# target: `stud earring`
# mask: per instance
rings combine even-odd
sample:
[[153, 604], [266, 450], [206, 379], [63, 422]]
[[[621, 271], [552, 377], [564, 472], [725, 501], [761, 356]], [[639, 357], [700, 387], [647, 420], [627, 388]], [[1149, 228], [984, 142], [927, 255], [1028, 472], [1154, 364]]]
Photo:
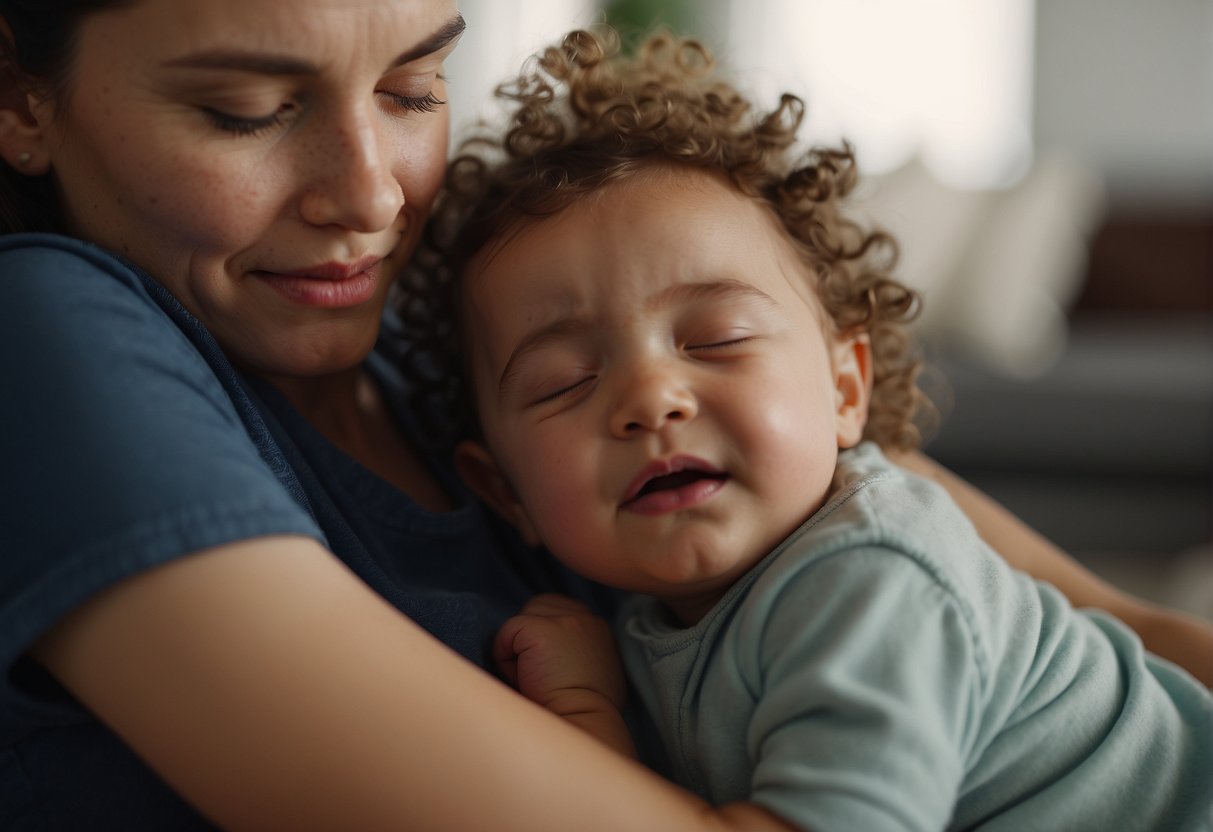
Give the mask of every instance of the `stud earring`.
[[26, 167], [32, 159], [32, 154], [26, 151], [22, 151], [17, 158], [18, 167]]

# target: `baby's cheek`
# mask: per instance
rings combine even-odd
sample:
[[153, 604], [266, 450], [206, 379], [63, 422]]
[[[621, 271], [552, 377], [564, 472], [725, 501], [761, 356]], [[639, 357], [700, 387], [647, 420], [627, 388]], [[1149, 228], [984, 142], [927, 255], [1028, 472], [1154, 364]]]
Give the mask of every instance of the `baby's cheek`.
[[532, 461], [533, 466], [526, 486], [524, 498], [533, 522], [546, 545], [554, 550], [567, 547], [589, 532], [592, 518], [599, 505], [597, 490], [584, 471], [578, 469], [569, 458], [552, 449], [535, 449]]
[[821, 394], [815, 399], [790, 400], [757, 410], [758, 414], [745, 432], [740, 448], [752, 473], [778, 492], [791, 485], [794, 495], [802, 488], [813, 492], [822, 475], [831, 475], [836, 458], [837, 449], [836, 426], [833, 412], [828, 401], [823, 402]]
[[531, 506], [531, 515], [548, 545], [554, 547], [561, 541], [574, 536], [578, 527], [583, 529], [587, 512], [585, 490], [569, 478], [559, 476], [559, 471], [550, 479], [538, 484], [527, 501]]

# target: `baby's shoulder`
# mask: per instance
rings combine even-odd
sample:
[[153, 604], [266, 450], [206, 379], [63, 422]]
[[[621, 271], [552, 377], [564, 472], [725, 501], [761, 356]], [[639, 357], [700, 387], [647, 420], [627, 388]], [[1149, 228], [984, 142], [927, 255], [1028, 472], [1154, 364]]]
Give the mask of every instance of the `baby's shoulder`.
[[988, 554], [972, 523], [940, 485], [904, 470], [890, 462], [875, 444], [867, 442], [840, 455], [835, 481], [836, 486], [832, 497], [773, 553], [772, 566], [777, 562], [785, 569], [810, 568], [826, 560], [861, 551], [873, 553], [867, 559], [871, 563], [909, 561], [929, 573], [946, 573], [956, 568], [968, 568], [974, 560], [974, 553]]

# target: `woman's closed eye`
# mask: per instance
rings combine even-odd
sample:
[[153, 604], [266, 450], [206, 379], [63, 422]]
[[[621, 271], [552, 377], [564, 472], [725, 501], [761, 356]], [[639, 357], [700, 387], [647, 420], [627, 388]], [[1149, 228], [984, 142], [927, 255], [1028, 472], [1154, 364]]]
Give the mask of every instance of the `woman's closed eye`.
[[391, 93], [383, 93], [392, 103], [395, 107], [410, 112], [433, 113], [447, 102], [440, 99], [432, 91], [420, 97], [400, 95]]
[[[204, 105], [200, 108], [214, 126], [223, 131], [241, 137], [252, 136], [271, 130], [289, 122], [298, 114], [300, 107], [296, 101], [284, 101], [268, 114], [256, 116], [246, 116], [217, 107]], [[377, 93], [393, 111], [403, 114], [435, 112], [447, 103], [430, 90], [421, 95], [410, 95], [381, 90]]]
[[437, 93], [444, 87], [447, 78], [440, 71], [421, 74], [395, 75], [385, 79], [375, 93], [385, 101], [388, 109], [404, 115], [415, 113], [433, 113], [446, 104], [445, 100], [439, 97]]
[[252, 136], [277, 127], [292, 119], [299, 107], [293, 102], [283, 102], [272, 113], [263, 116], [249, 117], [226, 112], [217, 108], [206, 106], [200, 108], [216, 128], [240, 136]]

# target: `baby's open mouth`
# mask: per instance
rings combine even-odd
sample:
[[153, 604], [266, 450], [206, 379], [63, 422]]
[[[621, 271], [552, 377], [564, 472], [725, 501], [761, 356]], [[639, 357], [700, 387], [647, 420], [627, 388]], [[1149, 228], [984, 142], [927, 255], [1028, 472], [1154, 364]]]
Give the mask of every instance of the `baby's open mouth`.
[[699, 505], [719, 493], [729, 479], [729, 474], [704, 459], [687, 455], [678, 455], [670, 458], [653, 460], [637, 473], [626, 491], [620, 504], [620, 510], [645, 515], [658, 515]]
[[727, 474], [721, 473], [687, 469], [655, 477], [646, 482], [632, 499], [638, 499], [655, 492], [666, 490], [674, 490], [693, 483], [702, 479], [710, 479], [722, 482], [727, 478]]

